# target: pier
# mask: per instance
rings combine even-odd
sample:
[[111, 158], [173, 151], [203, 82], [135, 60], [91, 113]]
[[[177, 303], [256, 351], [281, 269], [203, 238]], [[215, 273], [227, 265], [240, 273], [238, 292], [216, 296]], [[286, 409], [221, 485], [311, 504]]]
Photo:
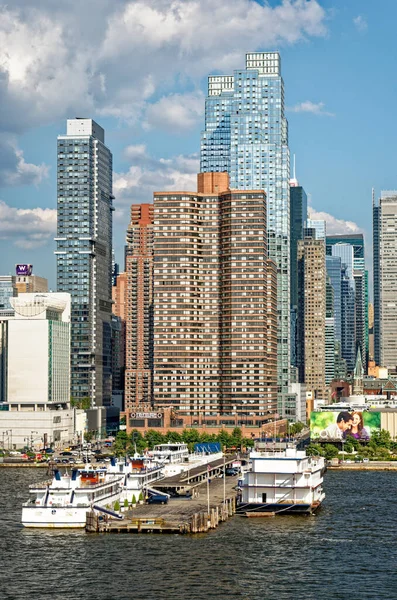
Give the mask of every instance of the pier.
[[[206, 532], [217, 527], [220, 523], [229, 519], [236, 511], [236, 493], [237, 477], [232, 476], [224, 478], [214, 477], [209, 485], [209, 503], [207, 491], [207, 480], [188, 482], [191, 488], [191, 496], [171, 497], [167, 504], [141, 504], [124, 512], [124, 520], [114, 520], [94, 511], [87, 512], [87, 520], [86, 531], [92, 533], [164, 533], [193, 534]], [[154, 487], [160, 490], [160, 483], [163, 483], [162, 492], [171, 483], [177, 487], [177, 481], [170, 482], [164, 479], [156, 483]], [[181, 474], [183, 479], [187, 476], [187, 472]], [[167, 479], [175, 481], [175, 476]]]

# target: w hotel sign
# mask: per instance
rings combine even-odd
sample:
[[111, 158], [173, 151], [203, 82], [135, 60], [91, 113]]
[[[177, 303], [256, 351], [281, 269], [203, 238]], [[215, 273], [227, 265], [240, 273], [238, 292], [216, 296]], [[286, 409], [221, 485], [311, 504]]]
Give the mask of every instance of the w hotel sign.
[[29, 264], [17, 264], [16, 267], [16, 275], [19, 276], [31, 276], [32, 274], [33, 265]]

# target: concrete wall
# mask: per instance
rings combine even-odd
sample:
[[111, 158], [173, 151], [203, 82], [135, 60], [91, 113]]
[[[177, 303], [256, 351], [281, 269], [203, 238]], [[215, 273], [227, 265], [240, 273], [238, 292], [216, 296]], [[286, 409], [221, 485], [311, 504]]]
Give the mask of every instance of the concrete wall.
[[10, 320], [8, 324], [8, 380], [7, 385], [8, 389], [7, 400], [11, 403], [26, 403], [30, 404], [46, 402], [48, 398], [48, 320], [25, 320]]
[[48, 445], [53, 444], [57, 447], [61, 447], [66, 443], [73, 441], [74, 435], [74, 412], [72, 408], [68, 410], [27, 412], [9, 411], [0, 411], [0, 446], [9, 449], [17, 449], [27, 446], [33, 445], [33, 449], [40, 449], [44, 444]]

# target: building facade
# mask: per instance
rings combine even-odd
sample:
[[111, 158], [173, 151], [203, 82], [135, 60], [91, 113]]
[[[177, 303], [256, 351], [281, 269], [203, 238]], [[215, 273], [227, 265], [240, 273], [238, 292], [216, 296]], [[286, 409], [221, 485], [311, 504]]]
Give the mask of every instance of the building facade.
[[[353, 275], [355, 286], [355, 354], [359, 345], [364, 369], [365, 371], [368, 358], [369, 348], [368, 305], [368, 272], [365, 268], [365, 257], [364, 236], [359, 232], [354, 234], [344, 234], [327, 236], [326, 241], [326, 251], [329, 256], [333, 255], [333, 247], [341, 244], [351, 246], [353, 250]], [[348, 251], [348, 260], [350, 260], [350, 248]]]
[[16, 277], [11, 275], [7, 275], [5, 276], [0, 276], [0, 315], [3, 311], [10, 313], [12, 312], [12, 308], [10, 298], [18, 296], [18, 292], [16, 284]]
[[263, 191], [229, 190], [227, 174], [200, 173], [198, 180], [198, 192], [155, 192], [154, 206], [154, 407], [170, 406], [193, 415], [264, 415], [275, 414], [277, 409], [276, 364], [277, 330], [276, 318], [277, 289], [275, 264], [267, 259], [266, 236], [266, 197]]
[[[375, 342], [375, 360], [379, 352], [379, 364], [387, 368], [390, 373], [396, 373], [397, 369], [397, 308], [395, 283], [397, 279], [397, 191], [383, 191], [374, 212], [374, 318]], [[378, 246], [375, 248], [375, 241]]]
[[67, 121], [67, 134], [58, 136], [58, 156], [57, 251], [57, 291], [70, 293], [72, 299], [71, 322], [71, 396], [78, 400], [89, 398], [92, 406], [111, 405], [111, 322], [112, 219], [113, 203], [112, 186], [112, 155], [104, 142], [104, 130], [92, 119], [72, 119]]
[[232, 76], [209, 76], [205, 112], [205, 127], [201, 140], [201, 172], [229, 172], [231, 189], [246, 190], [265, 190], [267, 199], [267, 220], [268, 254], [277, 266], [278, 323], [278, 394], [287, 393], [290, 379], [290, 230], [290, 209], [288, 126], [284, 110], [284, 84], [281, 75], [281, 61], [278, 52], [247, 53], [245, 69], [235, 70]]
[[151, 405], [153, 400], [153, 274], [153, 217], [154, 209], [152, 204], [131, 205], [131, 218], [127, 233], [125, 303], [124, 309], [125, 315], [126, 345], [125, 396], [125, 408], [130, 409], [144, 405]]
[[298, 241], [303, 239], [306, 226], [307, 216], [307, 196], [305, 190], [300, 186], [296, 180], [291, 180], [290, 185], [290, 283], [291, 333], [291, 365], [297, 367], [297, 316], [298, 294], [298, 264], [297, 255]]
[[327, 399], [325, 376], [325, 351], [326, 319], [326, 277], [325, 254], [325, 244], [323, 240], [318, 240], [311, 237], [305, 237], [305, 239], [298, 242], [298, 268], [299, 278], [298, 319], [298, 364], [300, 381], [306, 383], [306, 390], [312, 393], [314, 398]]
[[16, 286], [18, 294], [25, 293], [48, 293], [48, 281], [46, 278], [35, 275], [16, 275]]

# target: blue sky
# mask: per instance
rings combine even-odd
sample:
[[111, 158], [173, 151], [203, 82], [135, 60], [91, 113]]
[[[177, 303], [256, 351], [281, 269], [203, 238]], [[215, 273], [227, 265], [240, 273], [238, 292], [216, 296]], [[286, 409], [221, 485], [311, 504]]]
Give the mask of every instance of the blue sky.
[[56, 135], [65, 132], [66, 118], [77, 116], [93, 117], [106, 129], [106, 141], [114, 156], [116, 208], [114, 226], [114, 245], [120, 262], [130, 202], [151, 201], [153, 189], [194, 189], [201, 130], [203, 126], [207, 74], [227, 73], [244, 66], [245, 52], [278, 49], [282, 57], [291, 153], [296, 155], [298, 179], [310, 195], [312, 207], [318, 213], [326, 213], [329, 232], [364, 230], [369, 251], [371, 246], [371, 189], [397, 189], [396, 158], [396, 121], [395, 30], [397, 3], [390, 1], [351, 0], [347, 2], [304, 0], [257, 2], [253, 0], [163, 0], [88, 0], [54, 4], [51, 0], [16, 0], [3, 8], [0, 29], [0, 265], [0, 274], [12, 273], [16, 262], [34, 263], [34, 273], [48, 277], [53, 288], [55, 284], [54, 236], [56, 223]]

